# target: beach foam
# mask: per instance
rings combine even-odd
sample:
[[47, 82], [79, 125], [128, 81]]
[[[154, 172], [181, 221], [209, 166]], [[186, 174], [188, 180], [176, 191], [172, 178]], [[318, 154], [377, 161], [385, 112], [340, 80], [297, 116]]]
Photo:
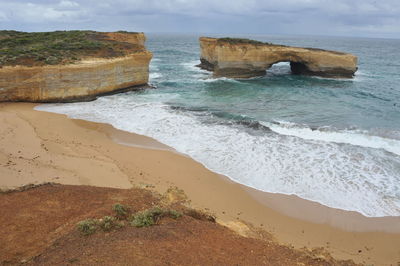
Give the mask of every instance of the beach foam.
[[304, 139], [311, 140], [315, 140], [338, 143], [344, 143], [369, 148], [382, 149], [400, 156], [400, 141], [393, 139], [370, 135], [365, 132], [354, 130], [350, 130], [334, 131], [328, 128], [323, 128], [313, 129], [304, 125], [302, 126], [297, 124], [284, 121], [277, 121], [276, 123], [260, 122], [264, 125], [268, 127], [275, 132], [284, 135], [295, 136]]
[[161, 73], [155, 72], [151, 72], [153, 73], [150, 73], [149, 78], [151, 82], [152, 80], [161, 78], [163, 75]]
[[[400, 167], [400, 159], [397, 148], [398, 142], [391, 142], [379, 137], [368, 137], [359, 133], [314, 131], [283, 123], [276, 124], [270, 123], [266, 124], [273, 132], [252, 132], [244, 129], [242, 125], [232, 125], [202, 122], [201, 117], [196, 113], [178, 109], [155, 101], [150, 95], [126, 94], [104, 97], [92, 102], [67, 104], [41, 105], [35, 109], [66, 114], [71, 117], [112, 124], [116, 128], [153, 137], [200, 162], [213, 171], [223, 174], [240, 183], [264, 191], [292, 194], [336, 208], [357, 211], [367, 216], [400, 216], [400, 178], [398, 174]], [[202, 113], [203, 118], [210, 114]]]

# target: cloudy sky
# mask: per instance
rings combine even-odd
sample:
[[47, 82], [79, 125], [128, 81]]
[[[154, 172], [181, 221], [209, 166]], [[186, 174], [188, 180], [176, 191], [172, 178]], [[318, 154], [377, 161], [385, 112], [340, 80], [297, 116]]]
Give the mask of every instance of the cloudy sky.
[[106, 31], [121, 30], [152, 32], [179, 32], [241, 34], [286, 34], [352, 36], [400, 38], [400, 0], [0, 0], [0, 29], [11, 29], [29, 31], [41, 31], [71, 29], [89, 29]]

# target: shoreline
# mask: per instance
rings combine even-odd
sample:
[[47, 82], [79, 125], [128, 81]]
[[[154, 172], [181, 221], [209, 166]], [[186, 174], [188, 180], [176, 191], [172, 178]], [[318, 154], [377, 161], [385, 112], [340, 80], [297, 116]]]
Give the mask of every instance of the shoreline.
[[[265, 206], [289, 217], [320, 224], [327, 224], [346, 231], [361, 232], [367, 232], [380, 231], [390, 233], [400, 233], [400, 216], [368, 217], [356, 211], [351, 211], [327, 206], [319, 202], [302, 198], [294, 194], [275, 193], [263, 191], [237, 182], [225, 175], [215, 172], [200, 162], [197, 161], [188, 155], [177, 151], [173, 148], [164, 144], [153, 138], [135, 133], [117, 129], [110, 124], [94, 122], [80, 119], [71, 119], [81, 126], [85, 126], [86, 122], [101, 124], [105, 127], [99, 130], [107, 133], [110, 138], [119, 144], [138, 148], [168, 151], [190, 159], [201, 165], [209, 171], [213, 173], [220, 178], [233, 183], [240, 187], [250, 195], [257, 201]], [[324, 212], [324, 216], [319, 214]], [[343, 220], [352, 222], [343, 222]]]
[[[323, 247], [335, 257], [343, 259], [352, 259], [357, 262], [375, 263], [390, 265], [400, 261], [400, 244], [400, 217], [384, 217], [374, 218], [366, 217], [358, 213], [329, 208], [318, 203], [302, 199], [296, 196], [263, 192], [241, 185], [224, 176], [212, 172], [199, 163], [148, 137], [115, 129], [110, 125], [80, 120], [70, 119], [65, 115], [33, 110], [34, 104], [9, 103], [0, 105], [0, 116], [9, 128], [19, 129], [13, 133], [18, 135], [13, 142], [7, 141], [7, 136], [3, 137], [2, 144], [7, 142], [6, 149], [15, 150], [16, 155], [24, 158], [33, 151], [42, 153], [38, 156], [45, 157], [45, 153], [54, 153], [62, 159], [47, 162], [46, 168], [42, 164], [29, 163], [22, 168], [49, 176], [62, 172], [64, 175], [55, 180], [41, 177], [36, 182], [54, 181], [69, 184], [79, 184], [127, 188], [133, 185], [154, 187], [158, 192], [164, 192], [169, 186], [176, 186], [184, 190], [194, 207], [212, 212], [225, 224], [243, 220], [272, 233], [278, 241], [300, 248], [305, 247]], [[85, 168], [69, 175], [57, 168], [60, 165], [68, 168], [78, 158], [85, 164]], [[37, 140], [38, 146], [25, 145], [13, 147], [14, 143], [19, 143], [19, 138], [24, 139], [27, 135]], [[27, 179], [8, 178], [0, 183], [0, 187], [12, 185], [22, 185]], [[5, 174], [2, 164], [0, 173]], [[22, 164], [17, 160], [16, 165]], [[63, 162], [64, 157], [69, 160]]]
[[[72, 120], [79, 126], [88, 127], [87, 123], [94, 123], [100, 125], [101, 128], [96, 129], [107, 134], [110, 139], [119, 144], [137, 148], [174, 152], [173, 153], [190, 159], [201, 165], [209, 171], [227, 181], [236, 184], [241, 187], [254, 197], [254, 199], [274, 210], [290, 217], [312, 222], [323, 224], [325, 223], [338, 228], [348, 231], [364, 232], [373, 231], [382, 231], [390, 233], [400, 233], [400, 216], [385, 216], [373, 217], [367, 216], [359, 212], [331, 207], [317, 201], [302, 198], [294, 194], [287, 194], [276, 192], [268, 192], [242, 184], [223, 174], [216, 172], [209, 168], [201, 162], [197, 161], [187, 154], [177, 151], [173, 148], [151, 137], [128, 131], [117, 129], [111, 124], [99, 122], [95, 122], [88, 120], [71, 118], [63, 114], [58, 115], [63, 115]], [[346, 220], [354, 221], [354, 224], [342, 223], [343, 217]], [[36, 111], [54, 114], [59, 114], [51, 112], [33, 109]], [[325, 213], [325, 216], [315, 214], [321, 212]], [[334, 217], [336, 215], [340, 216], [341, 218]], [[299, 208], [302, 210], [300, 213]]]

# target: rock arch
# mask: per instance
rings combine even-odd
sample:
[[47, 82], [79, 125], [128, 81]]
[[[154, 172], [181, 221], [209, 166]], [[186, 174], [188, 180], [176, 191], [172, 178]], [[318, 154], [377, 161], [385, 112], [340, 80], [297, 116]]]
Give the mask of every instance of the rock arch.
[[329, 77], [349, 78], [353, 77], [357, 69], [357, 57], [351, 54], [312, 48], [304, 48], [270, 44], [244, 39], [216, 38], [200, 37], [201, 57], [201, 63], [199, 67], [212, 71], [217, 76], [223, 76], [237, 78], [245, 78], [264, 75], [271, 66], [279, 62], [290, 62], [292, 74], [311, 75]]

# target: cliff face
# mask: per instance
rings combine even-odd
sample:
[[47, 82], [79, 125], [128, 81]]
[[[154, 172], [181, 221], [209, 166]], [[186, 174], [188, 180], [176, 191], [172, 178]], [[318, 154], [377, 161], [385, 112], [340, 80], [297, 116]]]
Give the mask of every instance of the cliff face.
[[123, 42], [135, 44], [144, 47], [146, 39], [144, 33], [134, 33], [136, 34], [117, 32], [109, 32], [104, 34], [108, 37], [108, 39], [120, 42]]
[[138, 87], [147, 85], [149, 74], [149, 63], [153, 55], [144, 48], [145, 37], [143, 33], [134, 34], [116, 33], [104, 33], [105, 38], [117, 41], [123, 43], [128, 43], [137, 45], [137, 51], [131, 52], [127, 55], [110, 58], [87, 57], [73, 64], [36, 66], [7, 66], [0, 68], [0, 101], [18, 101], [41, 102], [64, 102], [96, 99], [98, 95], [115, 93], [134, 89]]
[[237, 78], [245, 78], [264, 75], [267, 69], [277, 62], [290, 62], [292, 72], [296, 74], [313, 75], [327, 77], [340, 77], [349, 78], [353, 76], [357, 69], [357, 57], [351, 54], [337, 52], [318, 49], [294, 47], [262, 43], [254, 41], [237, 39], [221, 39], [200, 37], [201, 59], [200, 67], [214, 72], [215, 76], [223, 76]]

